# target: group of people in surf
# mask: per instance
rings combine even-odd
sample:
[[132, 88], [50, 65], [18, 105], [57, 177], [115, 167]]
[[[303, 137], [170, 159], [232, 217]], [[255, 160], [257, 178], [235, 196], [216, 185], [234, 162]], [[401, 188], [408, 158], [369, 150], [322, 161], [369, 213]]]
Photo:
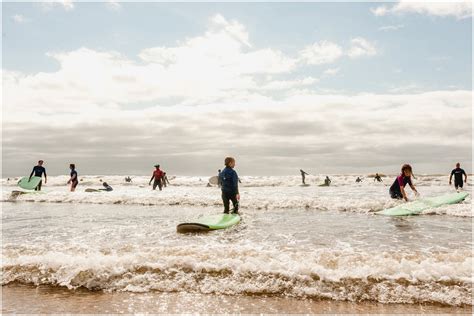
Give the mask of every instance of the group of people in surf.
[[[402, 199], [408, 202], [408, 198], [405, 189], [407, 183], [414, 192], [417, 197], [419, 194], [411, 180], [412, 175], [414, 178], [412, 167], [408, 164], [404, 164], [401, 169], [401, 173], [395, 180], [389, 189], [389, 193], [392, 199]], [[456, 190], [459, 190], [463, 188], [463, 184], [467, 182], [467, 175], [465, 171], [460, 168], [460, 162], [456, 163], [456, 168], [452, 170], [450, 176], [449, 181], [449, 185], [451, 185], [453, 176], [454, 176], [454, 185]]]
[[[407, 164], [403, 164], [400, 175], [398, 176], [390, 187], [389, 192], [391, 198], [396, 199], [402, 199], [408, 202], [408, 198], [405, 189], [406, 185], [409, 185], [414, 192], [417, 197], [419, 194], [412, 182], [411, 179], [413, 175], [413, 171], [411, 165]], [[449, 181], [449, 185], [451, 185], [453, 176], [454, 176], [454, 185], [456, 190], [463, 189], [463, 183], [467, 183], [467, 175], [465, 171], [460, 168], [460, 162], [456, 163], [456, 168], [452, 170], [450, 176]], [[303, 185], [306, 185], [305, 180], [305, 175], [310, 175], [301, 169], [300, 170]], [[374, 181], [383, 182], [381, 177], [377, 172], [374, 177]], [[326, 176], [325, 184], [323, 185], [329, 186], [331, 180]], [[362, 181], [361, 177], [357, 177], [356, 182], [358, 183]]]
[[[310, 174], [301, 169], [300, 170], [300, 171], [302, 179], [302, 185], [305, 186], [307, 185], [305, 181], [305, 176]], [[330, 186], [331, 182], [332, 182], [330, 178], [327, 175], [326, 177], [323, 184], [320, 185], [323, 186]]]
[[[159, 164], [157, 164], [150, 180], [149, 186], [154, 179], [153, 188], [154, 191], [158, 186], [160, 191], [170, 183], [165, 172], [162, 171]], [[45, 167], [43, 166], [44, 162], [43, 160], [39, 160], [37, 165], [33, 167], [33, 169], [29, 177], [28, 182], [30, 182], [33, 176], [41, 178], [38, 184], [34, 190], [37, 191], [41, 191], [42, 185], [42, 178], [44, 174], [44, 179], [46, 185], [47, 182], [47, 175]], [[77, 173], [75, 164], [70, 164], [70, 178], [67, 182], [68, 185], [70, 185], [70, 191], [74, 192], [76, 188], [79, 183], [78, 173]], [[113, 191], [113, 188], [106, 182], [101, 181], [104, 188], [99, 189], [96, 191], [106, 191], [108, 192]], [[125, 178], [126, 182], [130, 183], [132, 180], [129, 176]]]
[[[233, 205], [232, 213], [238, 213], [240, 196], [238, 186], [240, 180], [234, 168], [236, 163], [234, 157], [226, 157], [224, 161], [225, 167], [223, 170], [219, 170], [218, 175], [218, 185], [221, 189], [224, 208], [224, 213], [230, 213], [230, 201]], [[408, 202], [408, 198], [405, 189], [408, 184], [418, 197], [419, 194], [412, 182], [410, 177], [414, 177], [412, 167], [408, 164], [404, 164], [401, 168], [401, 172], [390, 187], [389, 190], [390, 197], [394, 199], [402, 199]], [[169, 184], [166, 172], [162, 171], [159, 164], [157, 164], [148, 185], [153, 184], [153, 191], [158, 187], [160, 191]], [[463, 188], [463, 184], [467, 182], [467, 175], [465, 171], [460, 168], [460, 163], [456, 163], [456, 168], [452, 170], [449, 179], [449, 185], [451, 185], [453, 177], [455, 189], [458, 190]], [[29, 178], [29, 182], [33, 176], [40, 177], [41, 180], [35, 189], [37, 192], [41, 190], [43, 174], [45, 179], [45, 183], [47, 183], [47, 177], [46, 170], [43, 166], [43, 160], [39, 160], [38, 165], [34, 166]], [[70, 164], [70, 178], [66, 184], [70, 184], [70, 191], [74, 192], [79, 182], [78, 178], [78, 174], [75, 168], [75, 164]], [[99, 189], [105, 191], [112, 191], [112, 187], [105, 182], [103, 182], [104, 189]], [[303, 184], [305, 185], [305, 175], [310, 175], [301, 169], [300, 169]], [[383, 181], [378, 173], [374, 176], [374, 181]], [[331, 181], [327, 175], [324, 184], [329, 186]], [[358, 176], [356, 182], [363, 181]], [[132, 182], [129, 176], [126, 182]]]

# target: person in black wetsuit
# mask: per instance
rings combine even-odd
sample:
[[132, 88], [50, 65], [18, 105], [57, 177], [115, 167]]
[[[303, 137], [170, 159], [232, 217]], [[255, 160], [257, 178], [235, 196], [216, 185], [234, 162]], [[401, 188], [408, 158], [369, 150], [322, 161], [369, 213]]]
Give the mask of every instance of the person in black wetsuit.
[[302, 179], [302, 184], [305, 185], [305, 175], [310, 175], [301, 169], [300, 170], [300, 171]]
[[330, 186], [331, 182], [330, 178], [327, 176], [326, 177], [324, 181], [324, 183], [326, 186]]
[[71, 168], [70, 177], [71, 177], [67, 183], [67, 184], [71, 184], [70, 191], [73, 192], [74, 192], [76, 187], [77, 187], [79, 181], [78, 180], [78, 175], [76, 170], [75, 169], [75, 164], [70, 164], [70, 170]]
[[[37, 166], [33, 167], [33, 169], [29, 177], [28, 183], [30, 181], [33, 175], [37, 177], [43, 178], [42, 177], [43, 173], [44, 174], [45, 180], [45, 185], [47, 182], [47, 177], [46, 170], [43, 166], [43, 160], [39, 160]], [[41, 180], [38, 185], [35, 189], [35, 191], [41, 191], [42, 181], [43, 180]]]
[[376, 175], [374, 177], [374, 183], [377, 179], [378, 182], [383, 182], [382, 178], [381, 177], [377, 172]]
[[107, 182], [103, 182], [104, 189], [98, 189], [101, 191], [105, 191], [109, 192], [114, 190], [113, 189], [109, 184], [108, 186]]
[[456, 163], [456, 168], [452, 170], [449, 180], [449, 185], [453, 184], [452, 183], [452, 178], [454, 174], [455, 182], [454, 180], [455, 189], [458, 190], [458, 188], [463, 188], [463, 181], [462, 177], [464, 174], [464, 183], [468, 182], [467, 181], [467, 175], [464, 170], [460, 168], [460, 163]]
[[233, 168], [235, 167], [235, 159], [231, 157], [225, 157], [225, 168], [220, 172], [219, 177], [221, 181], [222, 198], [224, 206], [224, 213], [228, 214], [230, 210], [230, 201], [232, 201], [233, 207], [232, 214], [238, 214], [240, 196], [238, 188], [238, 176], [236, 172]]
[[413, 191], [414, 191], [416, 195], [420, 195], [411, 181], [411, 176], [413, 175], [412, 168], [409, 164], [404, 164], [401, 169], [401, 174], [397, 177], [392, 185], [389, 190], [389, 193], [392, 199], [403, 199], [408, 202], [408, 198], [404, 188], [408, 184]]
[[362, 182], [362, 179], [360, 177], [356, 177], [358, 178], [354, 181], [357, 183]]

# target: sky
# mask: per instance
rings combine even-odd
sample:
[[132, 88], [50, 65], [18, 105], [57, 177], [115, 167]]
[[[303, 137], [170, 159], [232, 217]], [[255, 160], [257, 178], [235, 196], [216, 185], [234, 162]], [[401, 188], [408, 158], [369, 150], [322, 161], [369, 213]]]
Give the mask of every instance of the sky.
[[403, 163], [411, 163], [416, 173], [448, 173], [458, 160], [471, 173], [472, 147], [472, 3], [468, 1], [444, 3], [399, 1], [395, 2], [218, 3], [98, 2], [65, 1], [2, 2], [2, 172], [4, 177], [28, 174], [37, 161], [42, 158], [50, 175], [67, 174], [69, 163], [75, 163], [80, 174], [149, 174], [157, 162], [171, 175], [213, 175], [228, 155], [237, 158], [236, 170], [243, 175], [298, 175], [301, 168], [313, 174], [338, 174], [397, 173]]

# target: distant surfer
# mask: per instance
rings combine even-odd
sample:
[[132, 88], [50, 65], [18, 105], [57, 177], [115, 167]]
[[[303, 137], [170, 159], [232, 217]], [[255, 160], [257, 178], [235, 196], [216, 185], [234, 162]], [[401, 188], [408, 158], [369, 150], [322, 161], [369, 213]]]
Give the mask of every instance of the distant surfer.
[[105, 191], [109, 192], [114, 190], [113, 189], [109, 184], [108, 186], [107, 182], [103, 182], [104, 189], [103, 187], [103, 189], [99, 189], [99, 191]]
[[326, 177], [324, 181], [325, 186], [330, 186], [331, 182], [330, 178], [327, 176]]
[[380, 182], [384, 182], [383, 181], [381, 177], [377, 172], [374, 178], [374, 183], [376, 181]]
[[403, 199], [408, 202], [408, 198], [405, 191], [405, 186], [408, 184], [413, 191], [414, 191], [416, 195], [420, 195], [411, 181], [411, 176], [413, 176], [412, 167], [408, 164], [404, 164], [401, 169], [401, 174], [397, 177], [392, 185], [389, 190], [391, 198], [396, 199]]
[[455, 179], [454, 183], [455, 189], [458, 190], [458, 188], [463, 188], [463, 181], [462, 177], [464, 174], [464, 183], [467, 183], [467, 175], [464, 170], [460, 168], [460, 162], [456, 163], [456, 168], [452, 170], [449, 180], [449, 184], [450, 186], [452, 184], [452, 180], [453, 174]]
[[130, 183], [132, 182], [132, 178], [130, 176], [126, 176], [128, 177], [125, 177], [125, 182]]
[[67, 184], [71, 184], [70, 191], [73, 192], [74, 192], [79, 182], [78, 179], [78, 175], [76, 170], [75, 169], [75, 164], [70, 164], [70, 170], [71, 170], [70, 174], [70, 178]]
[[163, 172], [162, 181], [164, 187], [167, 187], [167, 184], [171, 184], [170, 183], [167, 177], [166, 172]]
[[302, 183], [303, 185], [307, 184], [305, 182], [305, 175], [310, 175], [301, 169], [300, 170], [300, 171], [302, 179]]
[[[43, 166], [43, 160], [39, 160], [37, 166], [34, 166], [29, 178], [28, 182], [30, 182], [33, 175], [34, 173], [34, 176], [42, 178], [43, 173], [44, 174], [45, 180], [45, 185], [47, 182], [47, 177], [46, 170]], [[35, 189], [35, 191], [41, 191], [42, 181], [43, 180], [41, 180], [38, 185]]]
[[363, 180], [359, 177], [356, 177], [358, 178], [354, 181], [357, 183], [363, 182], [361, 181]]
[[238, 188], [238, 176], [236, 172], [233, 168], [235, 167], [235, 159], [231, 157], [225, 157], [225, 167], [219, 174], [219, 176], [221, 183], [222, 198], [224, 206], [224, 213], [229, 215], [230, 207], [230, 202], [232, 200], [233, 208], [232, 214], [238, 214], [240, 196]]
[[217, 184], [220, 189], [221, 185], [221, 181], [220, 177], [221, 169], [219, 169], [218, 172], [217, 178], [218, 176]]
[[149, 182], [149, 185], [151, 185], [151, 183], [154, 179], [153, 188], [154, 191], [158, 185], [160, 192], [162, 189], [162, 179], [163, 173], [161, 169], [160, 171], [160, 165], [158, 164], [154, 166], [155, 168], [155, 169]]

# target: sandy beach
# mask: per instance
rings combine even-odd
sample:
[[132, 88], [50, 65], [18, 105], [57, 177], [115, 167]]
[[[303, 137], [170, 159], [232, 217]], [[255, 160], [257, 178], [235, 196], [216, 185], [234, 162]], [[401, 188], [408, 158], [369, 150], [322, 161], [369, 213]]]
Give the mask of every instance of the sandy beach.
[[306, 299], [261, 295], [256, 296], [224, 295], [211, 295], [184, 293], [161, 293], [157, 292], [145, 293], [132, 293], [116, 292], [112, 293], [92, 291], [81, 289], [73, 291], [58, 287], [14, 285], [2, 286], [2, 314], [60, 314], [64, 313], [83, 314], [124, 314], [139, 313], [194, 314], [198, 313], [207, 314], [232, 314], [236, 313], [249, 314], [390, 314], [472, 314], [472, 306], [463, 306], [457, 307], [423, 304], [384, 304], [367, 302], [359, 303], [324, 300]]

